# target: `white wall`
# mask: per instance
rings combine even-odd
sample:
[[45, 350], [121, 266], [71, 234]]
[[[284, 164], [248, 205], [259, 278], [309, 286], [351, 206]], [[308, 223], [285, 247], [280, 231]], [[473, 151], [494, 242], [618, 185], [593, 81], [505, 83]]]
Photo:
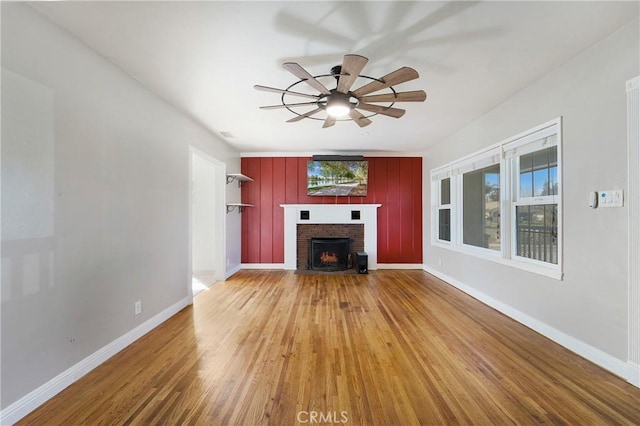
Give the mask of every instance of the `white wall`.
[[[240, 171], [240, 156], [228, 146], [25, 4], [4, 2], [2, 6], [2, 177], [1, 408], [9, 405], [139, 325], [181, 301], [188, 303], [189, 269], [189, 145], [225, 163], [229, 171]], [[240, 265], [240, 216], [228, 215], [226, 228], [229, 271]], [[227, 184], [227, 197], [239, 200], [238, 188]], [[135, 300], [142, 300], [143, 312], [137, 317], [132, 313]]]
[[[636, 20], [512, 97], [507, 101], [425, 153], [425, 182], [429, 182], [430, 170], [557, 117], [563, 116], [564, 264], [564, 281], [559, 281], [430, 245], [430, 206], [425, 205], [425, 267], [451, 278], [500, 303], [618, 360], [626, 361], [627, 350], [627, 207], [591, 210], [586, 203], [589, 190], [627, 189], [626, 112], [625, 82], [640, 73], [639, 56], [639, 26]], [[430, 200], [430, 184], [425, 184], [425, 200]]]

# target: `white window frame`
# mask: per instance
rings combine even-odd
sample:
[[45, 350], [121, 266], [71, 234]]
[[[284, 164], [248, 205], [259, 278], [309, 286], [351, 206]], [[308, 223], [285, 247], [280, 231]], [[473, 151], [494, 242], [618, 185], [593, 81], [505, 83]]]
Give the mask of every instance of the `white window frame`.
[[[502, 188], [503, 178], [502, 174], [501, 153], [499, 147], [495, 147], [472, 156], [456, 163], [456, 165], [453, 169], [453, 176], [459, 176], [456, 183], [457, 191], [459, 195], [457, 199], [458, 213], [456, 225], [458, 229], [456, 242], [460, 245], [462, 250], [482, 257], [493, 258], [501, 256], [501, 250], [496, 251], [488, 248], [476, 246], [464, 243], [463, 221], [464, 207], [464, 189], [463, 178], [464, 174], [472, 172], [492, 166], [500, 165], [500, 197], [502, 200]], [[452, 229], [455, 223], [452, 220]], [[501, 222], [501, 233], [503, 228]], [[502, 237], [501, 239], [501, 248], [502, 246]]]
[[[432, 232], [431, 241], [432, 245], [449, 249], [507, 265], [560, 280], [562, 279], [563, 243], [562, 168], [562, 117], [554, 119], [458, 160], [435, 169], [431, 171]], [[463, 208], [463, 174], [497, 164], [500, 164], [500, 251], [464, 244], [462, 232]], [[516, 255], [516, 207], [523, 205], [538, 205], [541, 204], [557, 204], [557, 226], [558, 264], [551, 263]], [[551, 147], [557, 146], [557, 168], [558, 194], [550, 196], [521, 198], [519, 192], [519, 156]], [[451, 211], [451, 242], [439, 240], [440, 181], [445, 177], [451, 177], [451, 204], [447, 206]], [[554, 142], [545, 138], [556, 134]]]
[[[445, 170], [441, 170], [437, 173], [431, 173], [432, 202], [434, 219], [432, 222], [432, 238], [433, 242], [437, 242], [442, 244], [449, 245], [453, 239], [453, 228], [452, 224], [454, 219], [453, 199], [455, 191], [453, 187], [453, 181], [451, 178], [451, 170], [447, 169]], [[439, 233], [440, 225], [439, 221], [440, 217], [440, 210], [444, 209], [449, 209], [450, 213], [450, 240], [443, 240], [439, 238]], [[444, 179], [451, 179], [449, 187], [450, 191], [449, 197], [450, 203], [448, 204], [441, 204], [441, 184]]]
[[[511, 239], [510, 256], [514, 261], [518, 262], [523, 269], [561, 279], [562, 275], [562, 188], [562, 179], [561, 120], [558, 119], [534, 129], [524, 136], [516, 139], [504, 145], [503, 149], [506, 162], [511, 164], [512, 176], [511, 181], [513, 185], [512, 192], [511, 206], [509, 210], [510, 217]], [[557, 229], [558, 263], [555, 264], [517, 255], [516, 240], [517, 242], [516, 208], [520, 206], [535, 205], [547, 205], [554, 203], [557, 207]], [[520, 156], [543, 150], [555, 146], [557, 149], [557, 171], [558, 191], [557, 195], [520, 197]], [[555, 135], [555, 140], [549, 139]]]

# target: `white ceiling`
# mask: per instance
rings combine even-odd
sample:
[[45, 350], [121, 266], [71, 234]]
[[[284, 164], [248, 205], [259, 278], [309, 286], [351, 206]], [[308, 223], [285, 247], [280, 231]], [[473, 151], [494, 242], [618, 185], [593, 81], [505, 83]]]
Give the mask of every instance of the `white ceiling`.
[[[241, 152], [420, 152], [480, 116], [545, 74], [558, 67], [626, 23], [638, 17], [638, 2], [457, 2], [303, 1], [267, 2], [223, 1], [197, 2], [45, 2], [31, 3], [40, 11], [177, 108], [185, 112]], [[334, 127], [322, 130], [322, 121], [306, 119], [296, 123], [285, 123], [293, 114], [286, 110], [261, 110], [258, 106], [279, 104], [281, 95], [254, 90], [253, 84], [284, 88], [299, 80], [280, 66], [284, 61], [295, 61], [314, 75], [328, 74], [332, 66], [340, 64], [345, 53], [358, 53], [371, 59], [362, 74], [377, 78], [406, 65], [418, 70], [420, 78], [395, 87], [400, 91], [424, 89], [428, 95], [426, 102], [395, 104], [408, 112], [400, 119], [376, 115], [371, 125], [361, 129], [352, 121], [338, 122]], [[222, 131], [230, 133], [232, 137], [221, 136]], [[301, 83], [295, 90], [306, 91]]]

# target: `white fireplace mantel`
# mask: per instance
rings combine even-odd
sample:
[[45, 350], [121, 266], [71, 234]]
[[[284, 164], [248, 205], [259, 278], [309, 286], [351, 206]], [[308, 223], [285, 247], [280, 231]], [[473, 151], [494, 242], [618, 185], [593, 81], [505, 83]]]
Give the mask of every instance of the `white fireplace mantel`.
[[[373, 270], [377, 269], [377, 210], [382, 204], [283, 204], [284, 212], [284, 269], [295, 270], [297, 266], [297, 224], [364, 224], [364, 250], [368, 255], [368, 269]], [[360, 219], [352, 219], [352, 211], [360, 211]], [[308, 219], [302, 219], [302, 211], [308, 212]]]

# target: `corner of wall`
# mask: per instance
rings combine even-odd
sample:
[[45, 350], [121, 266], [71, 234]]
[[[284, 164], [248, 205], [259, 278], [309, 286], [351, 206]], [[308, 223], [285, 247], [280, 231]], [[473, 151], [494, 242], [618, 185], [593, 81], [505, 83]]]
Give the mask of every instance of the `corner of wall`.
[[5, 408], [0, 413], [0, 425], [14, 424], [54, 396], [115, 355], [189, 305], [189, 298], [184, 298], [107, 345], [82, 360]]

